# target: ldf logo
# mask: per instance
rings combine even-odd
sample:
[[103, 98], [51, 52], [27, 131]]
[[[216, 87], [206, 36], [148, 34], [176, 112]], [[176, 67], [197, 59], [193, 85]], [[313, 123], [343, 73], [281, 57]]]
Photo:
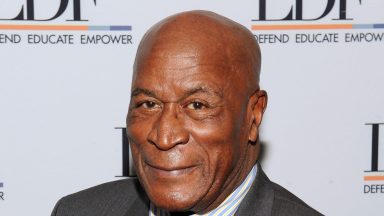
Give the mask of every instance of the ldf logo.
[[[60, 0], [60, 3], [59, 8], [55, 15], [53, 17], [49, 18], [40, 19], [35, 17], [35, 4], [34, 0], [26, 0], [25, 4], [21, 6], [21, 9], [17, 16], [13, 18], [0, 18], [0, 20], [14, 20], [35, 21], [48, 21], [56, 19], [62, 15], [67, 9], [69, 1], [70, 0]], [[69, 21], [89, 21], [81, 18], [81, 0], [73, 0], [73, 19], [66, 20]], [[96, 6], [96, 0], [93, 0], [93, 1]]]
[[[329, 14], [335, 6], [336, 0], [327, 0], [323, 13], [318, 16], [319, 17], [314, 17], [304, 18], [303, 15], [303, 0], [297, 0], [295, 1], [295, 5], [291, 6], [291, 8], [289, 12], [284, 18], [280, 19], [267, 19], [267, 1], [265, 0], [259, 0], [259, 19], [255, 19], [251, 21], [310, 21], [319, 20], [323, 18]], [[339, 0], [339, 17], [334, 19], [335, 20], [352, 20], [352, 18], [348, 18], [347, 15], [347, 0]], [[311, 4], [316, 3], [313, 1], [307, 1], [307, 3]], [[361, 4], [361, 0], [359, 0], [360, 5]], [[292, 12], [295, 11], [295, 14]]]

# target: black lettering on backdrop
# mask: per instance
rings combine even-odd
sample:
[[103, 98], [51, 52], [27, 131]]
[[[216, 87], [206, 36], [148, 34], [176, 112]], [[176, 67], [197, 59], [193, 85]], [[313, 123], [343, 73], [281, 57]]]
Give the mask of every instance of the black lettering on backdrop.
[[[81, 15], [81, 0], [74, 0], [73, 5], [73, 18], [74, 16], [73, 20], [67, 20], [70, 21], [89, 21], [87, 20], [82, 20]], [[96, 0], [93, 0], [95, 5], [96, 5]]]
[[102, 35], [96, 34], [98, 35], [82, 35], [80, 36], [80, 40], [81, 44], [132, 44], [132, 35]]
[[380, 42], [384, 40], [384, 33], [382, 32], [367, 32], [365, 33], [362, 32], [358, 33], [346, 33], [345, 36], [345, 42]]
[[369, 193], [370, 192], [370, 188], [369, 185], [364, 185], [364, 193]]
[[28, 34], [27, 40], [29, 44], [74, 44], [74, 35], [66, 34]]
[[339, 41], [339, 37], [338, 33], [317, 33], [313, 34], [297, 34], [295, 35], [296, 43], [338, 43]]
[[[336, 0], [327, 0], [324, 11], [323, 12], [319, 17], [315, 18], [303, 18], [303, 0], [295, 0], [295, 5], [292, 5], [289, 12], [284, 18], [280, 19], [267, 19], [267, 1], [265, 0], [259, 0], [259, 19], [254, 19], [251, 21], [294, 21], [298, 20], [303, 21], [312, 21], [321, 19], [328, 15], [331, 12], [335, 5]], [[352, 18], [347, 18], [347, 0], [339, 0], [339, 17], [333, 20], [352, 20]], [[313, 2], [308, 1], [309, 5]], [[293, 15], [293, 11], [295, 11], [295, 16]], [[360, 5], [361, 4], [361, 0], [359, 0]]]
[[364, 185], [364, 193], [369, 193], [373, 194], [378, 193], [384, 193], [384, 185], [382, 184], [376, 185], [378, 184], [374, 184], [372, 185]]
[[378, 167], [379, 149], [379, 129], [380, 125], [384, 125], [384, 123], [366, 123], [366, 125], [371, 125], [372, 127], [372, 145], [371, 164], [371, 170], [365, 172], [377, 172], [379, 171]]
[[[16, 17], [8, 19], [4, 18], [0, 18], [0, 20], [15, 20], [36, 21], [48, 21], [56, 19], [62, 15], [66, 10], [68, 6], [69, 0], [61, 0], [60, 3], [59, 8], [55, 15], [53, 17], [44, 19], [37, 19], [35, 16], [35, 4], [34, 0], [26, 0], [26, 1], [25, 5], [22, 5], [20, 11]], [[81, 0], [73, 0], [73, 19], [66, 20], [69, 21], [89, 21], [81, 18]], [[96, 0], [93, 0], [93, 1], [96, 6]], [[24, 12], [24, 8], [26, 8], [26, 12]], [[26, 13], [26, 17], [24, 16]]]
[[121, 127], [117, 127], [114, 129], [120, 129], [122, 133], [122, 175], [116, 177], [135, 177], [136, 175], [133, 164], [131, 151], [130, 148], [129, 143], [126, 132], [126, 128]]
[[0, 34], [0, 44], [4, 44], [9, 43], [17, 44], [21, 42], [21, 36], [17, 34]]
[[259, 43], [261, 44], [266, 43], [288, 43], [290, 38], [288, 34], [255, 34], [254, 36], [258, 42]]

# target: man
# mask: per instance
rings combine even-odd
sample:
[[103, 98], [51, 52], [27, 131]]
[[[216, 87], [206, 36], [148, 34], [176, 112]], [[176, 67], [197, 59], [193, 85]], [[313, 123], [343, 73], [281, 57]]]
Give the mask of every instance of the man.
[[58, 216], [74, 215], [79, 216], [110, 215], [114, 216], [135, 215], [167, 215], [171, 214], [226, 215], [321, 215], [285, 189], [268, 180], [257, 161], [260, 149], [258, 130], [267, 102], [267, 93], [259, 88], [260, 61], [261, 57], [259, 47], [252, 34], [244, 27], [226, 18], [211, 12], [201, 11], [193, 11], [177, 14], [167, 18], [152, 27], [144, 36], [139, 46], [134, 66], [131, 97], [127, 120], [127, 133], [133, 153], [134, 163], [139, 181], [135, 179], [127, 179], [98, 186], [66, 197], [59, 201], [52, 214]]

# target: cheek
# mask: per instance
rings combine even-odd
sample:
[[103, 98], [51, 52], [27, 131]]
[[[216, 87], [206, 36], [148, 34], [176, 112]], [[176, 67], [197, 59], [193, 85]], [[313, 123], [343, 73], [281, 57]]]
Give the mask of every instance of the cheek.
[[240, 157], [239, 138], [239, 131], [236, 127], [234, 121], [229, 120], [225, 120], [223, 118], [210, 122], [194, 122], [189, 125], [189, 130], [191, 131], [191, 135], [195, 141], [199, 146], [198, 146], [204, 154], [208, 162], [209, 174], [212, 175], [228, 175], [231, 169], [235, 166], [236, 162]]
[[134, 111], [128, 114], [127, 121], [127, 134], [129, 139], [134, 143], [145, 143], [147, 140], [147, 136], [152, 128], [155, 120], [156, 120], [152, 115], [152, 117], [137, 115], [136, 116]]
[[134, 116], [130, 115], [132, 116], [128, 116], [127, 123], [127, 127], [126, 129], [129, 142], [132, 152], [133, 159], [137, 174], [139, 175], [143, 172], [142, 167], [142, 161], [145, 156], [145, 150], [144, 148], [148, 147], [147, 142], [147, 136], [151, 129], [153, 124], [151, 119], [149, 118], [145, 118], [138, 116]]

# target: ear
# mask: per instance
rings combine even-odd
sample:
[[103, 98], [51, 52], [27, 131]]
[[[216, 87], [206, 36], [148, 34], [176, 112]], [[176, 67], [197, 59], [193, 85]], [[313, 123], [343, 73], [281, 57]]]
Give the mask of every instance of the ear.
[[250, 122], [249, 140], [249, 141], [254, 142], [256, 142], [258, 137], [258, 130], [259, 126], [261, 123], [263, 115], [267, 105], [267, 93], [263, 90], [258, 90], [251, 96], [249, 100]]

